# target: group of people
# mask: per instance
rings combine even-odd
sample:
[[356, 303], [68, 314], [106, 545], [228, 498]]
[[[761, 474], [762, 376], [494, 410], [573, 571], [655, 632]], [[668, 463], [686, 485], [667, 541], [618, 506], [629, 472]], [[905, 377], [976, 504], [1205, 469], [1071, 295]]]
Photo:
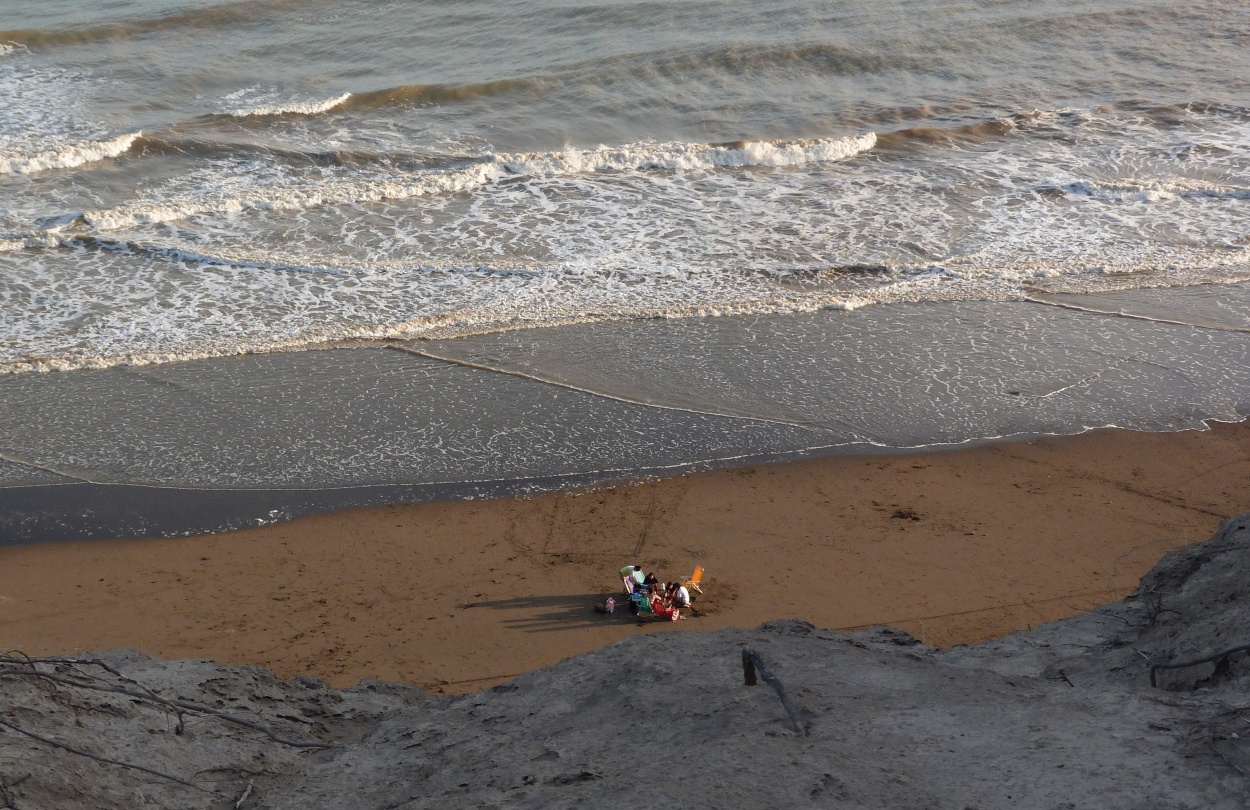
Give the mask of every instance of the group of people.
[[[687, 585], [681, 581], [665, 582], [659, 581], [653, 573], [644, 573], [642, 567], [637, 565], [623, 567], [620, 572], [626, 595], [630, 599], [631, 609], [637, 610], [641, 607], [648, 607], [655, 617], [675, 621], [682, 618], [681, 610], [690, 608], [692, 598]], [[613, 596], [594, 606], [599, 613], [615, 613], [616, 600]]]
[[680, 616], [680, 611], [690, 607], [691, 597], [689, 590], [682, 581], [664, 582], [659, 581], [654, 573], [644, 573], [642, 566], [634, 565], [622, 568], [620, 572], [626, 593], [633, 598], [647, 599], [656, 617], [677, 620]]

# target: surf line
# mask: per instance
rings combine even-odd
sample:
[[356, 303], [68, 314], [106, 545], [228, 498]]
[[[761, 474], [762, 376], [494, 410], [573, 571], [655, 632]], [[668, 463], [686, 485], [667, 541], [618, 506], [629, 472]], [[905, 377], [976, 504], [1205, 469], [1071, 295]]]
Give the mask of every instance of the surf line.
[[40, 471], [67, 479], [71, 482], [88, 483], [96, 483], [86, 478], [75, 476], [53, 468], [16, 458], [4, 452], [0, 452], [0, 461], [6, 462], [14, 465]]
[[1031, 296], [1025, 296], [1024, 301], [1030, 303], [1089, 314], [1095, 314], [1111, 317], [1119, 317], [1162, 324], [1184, 326], [1205, 330], [1244, 333], [1250, 333], [1250, 328], [1245, 327], [1225, 326], [1154, 317], [1120, 311], [1101, 310], [1090, 307], [1084, 307], [1074, 304], [1052, 301]]
[[[829, 433], [828, 429], [819, 423], [810, 421], [806, 422], [725, 413], [643, 401], [580, 387], [520, 371], [489, 366], [457, 358], [446, 357], [420, 350], [404, 344], [387, 341], [381, 344], [387, 348], [424, 358], [472, 369], [508, 375], [600, 398], [638, 406], [729, 419], [752, 421], [804, 429], [816, 433]], [[842, 425], [846, 430], [854, 430], [848, 425]]]

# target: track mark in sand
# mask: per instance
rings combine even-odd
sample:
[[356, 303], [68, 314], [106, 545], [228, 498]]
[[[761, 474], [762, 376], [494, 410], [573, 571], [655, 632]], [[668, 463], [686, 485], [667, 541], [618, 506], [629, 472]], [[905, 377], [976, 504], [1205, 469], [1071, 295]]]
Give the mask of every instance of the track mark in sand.
[[521, 534], [518, 529], [518, 525], [523, 517], [522, 513], [532, 505], [533, 501], [516, 501], [508, 505], [508, 522], [503, 534], [503, 541], [515, 552], [516, 556], [530, 562], [535, 562], [535, 555], [532, 547], [521, 540]]
[[653, 524], [658, 497], [657, 490], [652, 487], [650, 500], [643, 526], [639, 539], [630, 558], [637, 560], [642, 552]]
[[1177, 486], [1181, 487], [1209, 474], [1216, 471], [1241, 464], [1246, 464], [1250, 463], [1250, 458], [1244, 457], [1229, 462], [1211, 467], [1200, 472], [1178, 483]]
[[[1132, 483], [1088, 472], [1080, 471], [1074, 467], [1058, 468], [1049, 460], [1035, 459], [1013, 451], [1008, 445], [998, 449], [1010, 458], [1028, 462], [1054, 471], [1060, 476], [1107, 485], [1124, 493], [1156, 501], [1177, 508], [1215, 517], [1221, 520], [1227, 517], [1225, 513], [1187, 503], [1181, 498], [1151, 492], [1136, 486]], [[1181, 486], [1218, 469], [1242, 463], [1250, 463], [1250, 459], [1242, 459], [1217, 466], [1182, 481], [1176, 486]]]
[[984, 613], [1022, 607], [1037, 611], [1036, 605], [1057, 602], [1066, 604], [1065, 600], [1081, 597], [1092, 597], [1107, 602], [1131, 593], [1134, 589], [1130, 587], [1114, 587], [1094, 591], [1066, 594], [1058, 596], [991, 606], [929, 616], [879, 620], [868, 623], [832, 628], [838, 632], [852, 632], [880, 625], [895, 626], [913, 622], [919, 622]]
[[548, 530], [544, 539], [541, 554], [545, 555], [549, 554], [549, 548], [554, 535], [561, 501], [561, 493], [557, 492], [553, 498], [553, 505], [549, 519]]
[[657, 520], [675, 514], [685, 496], [688, 486], [684, 479], [674, 479], [665, 486], [654, 486], [650, 488], [650, 498], [638, 542], [633, 551], [632, 558], [636, 560], [640, 557], [656, 526]]
[[1100, 480], [1112, 483], [1120, 490], [1130, 494], [1158, 501], [1174, 507], [1188, 510], [1215, 517], [1222, 520], [1228, 516], [1224, 513], [1216, 511], [1187, 503], [1179, 499], [1142, 490], [1126, 482], [1115, 482], [1105, 479], [1089, 476], [1095, 480]]

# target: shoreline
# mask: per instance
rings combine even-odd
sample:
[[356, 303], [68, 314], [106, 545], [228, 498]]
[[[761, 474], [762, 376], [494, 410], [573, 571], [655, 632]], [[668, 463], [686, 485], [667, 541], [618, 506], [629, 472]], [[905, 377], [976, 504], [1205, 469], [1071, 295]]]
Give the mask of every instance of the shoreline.
[[[367, 677], [414, 682], [443, 693], [472, 691], [642, 632], [751, 627], [772, 619], [797, 618], [840, 631], [889, 623], [937, 646], [976, 642], [1089, 609], [1125, 596], [1165, 552], [1209, 537], [1222, 518], [1250, 509], [1244, 474], [1250, 465], [1250, 423], [1215, 423], [1206, 431], [1143, 433], [1114, 429], [923, 452], [818, 457], [531, 497], [375, 506], [320, 514], [225, 534], [165, 539], [76, 541], [1, 548], [0, 646], [37, 654], [129, 647], [163, 658], [210, 658], [224, 663], [265, 665], [284, 678], [309, 673], [342, 687]], [[706, 592], [690, 621], [640, 626], [627, 615], [599, 617], [590, 606], [616, 587], [615, 570], [633, 561], [670, 579], [701, 565], [707, 569]]]
[[1181, 428], [1174, 430], [1139, 430], [1107, 426], [1087, 428], [1079, 433], [1027, 433], [910, 447], [897, 447], [855, 443], [783, 452], [707, 459], [630, 471], [617, 469], [543, 477], [407, 484], [358, 485], [316, 488], [262, 488], [190, 487], [102, 482], [74, 479], [42, 484], [0, 486], [0, 547], [96, 540], [170, 539], [223, 534], [335, 512], [435, 502], [524, 499], [561, 494], [584, 494], [605, 489], [636, 486], [688, 476], [750, 467], [780, 465], [835, 458], [854, 459], [939, 456], [990, 447], [1078, 438], [1107, 431], [1149, 434], [1208, 432], [1216, 425], [1250, 424], [1250, 418], [1233, 421], [1210, 418], [1202, 420], [1203, 428]]

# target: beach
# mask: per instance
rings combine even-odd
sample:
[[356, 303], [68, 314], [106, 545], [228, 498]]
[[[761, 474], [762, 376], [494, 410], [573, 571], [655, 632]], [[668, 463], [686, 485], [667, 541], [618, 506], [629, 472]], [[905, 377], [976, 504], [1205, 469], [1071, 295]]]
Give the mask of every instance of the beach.
[[[364, 0], [134, 0], [94, 5], [8, 0], [0, 27], [0, 651], [4, 687], [0, 806], [201, 808], [207, 795], [233, 807], [626, 807], [638, 798], [686, 806], [1055, 807], [1097, 795], [1105, 806], [1241, 807], [1247, 730], [1240, 710], [1214, 717], [1215, 699], [1247, 692], [1241, 600], [1250, 489], [1250, 16], [1223, 5], [1121, 0], [938, 3], [550, 2], [371, 3]], [[693, 604], [675, 621], [644, 621], [626, 608], [619, 571], [632, 564], [670, 583], [704, 572]], [[770, 690], [743, 688], [748, 647], [775, 669]], [[655, 748], [649, 763], [621, 751], [639, 734]]]
[[[839, 630], [886, 623], [939, 646], [972, 643], [1074, 614], [1123, 597], [1166, 552], [1208, 537], [1224, 517], [1250, 508], [1244, 481], [1250, 462], [1250, 425], [1214, 423], [1210, 430], [1155, 433], [1111, 430], [938, 452], [821, 458], [697, 473], [627, 485], [508, 499], [431, 502], [344, 510], [236, 532], [181, 538], [71, 542], [0, 548], [4, 580], [0, 645], [35, 655], [128, 646], [162, 658], [199, 658], [269, 667], [284, 679], [307, 673], [343, 687], [366, 678], [413, 682], [444, 693], [473, 691], [639, 633], [746, 627], [790, 617]], [[598, 615], [592, 605], [619, 588], [618, 568], [636, 562], [667, 580], [706, 567], [704, 589], [689, 620], [641, 625], [628, 614]]]

